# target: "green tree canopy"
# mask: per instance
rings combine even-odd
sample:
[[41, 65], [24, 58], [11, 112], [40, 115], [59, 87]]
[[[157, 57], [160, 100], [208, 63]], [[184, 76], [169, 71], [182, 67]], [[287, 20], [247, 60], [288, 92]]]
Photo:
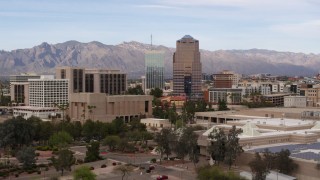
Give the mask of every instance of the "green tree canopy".
[[27, 168], [31, 168], [35, 165], [36, 161], [36, 158], [35, 149], [31, 147], [24, 147], [19, 151], [17, 152], [16, 156], [20, 163], [23, 163], [23, 167], [26, 169]]
[[219, 97], [218, 104], [218, 111], [225, 111], [229, 110], [229, 107], [228, 109], [227, 104], [225, 100], [223, 98], [222, 101]]
[[119, 144], [121, 140], [119, 136], [113, 135], [109, 136], [108, 136], [104, 139], [103, 140], [102, 144], [104, 145], [108, 145], [110, 150], [112, 151], [116, 150], [115, 149]]
[[64, 171], [71, 171], [71, 166], [75, 163], [75, 159], [73, 155], [73, 152], [67, 149], [63, 149], [59, 151], [57, 159], [55, 156], [51, 158], [52, 163], [56, 170], [61, 172], [61, 175], [63, 175]]
[[88, 166], [82, 166], [78, 168], [73, 172], [73, 179], [76, 180], [96, 180], [96, 175], [92, 172]]
[[159, 88], [153, 88], [155, 89], [151, 89], [150, 94], [151, 95], [155, 97], [155, 98], [159, 98], [163, 96], [163, 90]]
[[0, 124], [0, 146], [4, 148], [8, 146], [14, 149], [19, 148], [24, 145], [28, 146], [29, 145], [31, 144], [35, 136], [35, 131], [33, 126], [20, 116], [15, 118], [9, 119]]
[[225, 160], [228, 165], [230, 170], [233, 163], [234, 163], [236, 159], [243, 151], [242, 146], [241, 147], [239, 143], [239, 139], [238, 135], [242, 133], [242, 129], [236, 129], [236, 126], [233, 126], [231, 130], [230, 128], [228, 135], [227, 136], [226, 150], [225, 155]]
[[64, 148], [73, 141], [72, 137], [66, 132], [65, 131], [62, 131], [55, 133], [50, 137], [49, 141], [49, 145], [51, 146], [55, 146], [61, 149], [62, 148]]
[[137, 85], [136, 87], [129, 87], [126, 93], [126, 94], [131, 95], [144, 95], [144, 93], [141, 85]]
[[97, 141], [93, 141], [88, 145], [86, 146], [87, 150], [86, 153], [85, 162], [91, 162], [95, 161], [100, 160], [102, 159], [100, 155], [100, 143]]
[[215, 128], [208, 136], [211, 141], [208, 147], [208, 150], [211, 155], [211, 157], [215, 162], [215, 164], [219, 165], [219, 163], [224, 161], [225, 157], [226, 148], [227, 138], [222, 128], [217, 129]]
[[156, 133], [154, 140], [157, 143], [158, 147], [158, 151], [160, 154], [161, 158], [161, 160], [164, 154], [168, 157], [171, 153], [173, 149], [173, 143], [176, 142], [176, 135], [172, 130], [167, 128], [163, 128], [159, 133]]
[[252, 161], [250, 161], [249, 165], [251, 169], [253, 177], [253, 180], [265, 180], [267, 175], [269, 174], [269, 171], [266, 163], [262, 158], [259, 153], [256, 152], [255, 157]]

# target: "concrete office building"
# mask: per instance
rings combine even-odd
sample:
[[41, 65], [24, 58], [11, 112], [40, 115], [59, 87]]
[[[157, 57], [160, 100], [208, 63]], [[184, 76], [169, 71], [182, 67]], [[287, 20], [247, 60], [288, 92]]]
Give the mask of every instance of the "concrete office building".
[[214, 88], [230, 88], [238, 86], [239, 80], [240, 75], [234, 73], [234, 72], [226, 70], [225, 70], [220, 73], [211, 75], [213, 76]]
[[10, 91], [11, 101], [15, 102], [12, 104], [14, 105], [29, 105], [29, 86], [28, 79], [38, 79], [41, 77], [38, 75], [34, 75], [24, 74], [22, 75], [14, 75], [10, 76]]
[[188, 97], [193, 100], [202, 98], [201, 84], [202, 74], [202, 67], [200, 59], [199, 41], [195, 39], [189, 35], [185, 35], [182, 39], [176, 41], [176, 51], [173, 56], [173, 91], [174, 95], [184, 95]]
[[127, 78], [125, 73], [121, 73], [120, 70], [95, 69], [89, 69], [70, 67], [60, 67], [56, 69], [56, 79], [69, 79], [69, 92], [72, 93], [90, 92], [91, 93], [104, 93], [110, 95], [116, 95], [125, 94], [126, 88], [127, 88], [126, 84]]
[[303, 108], [307, 106], [307, 97], [303, 96], [285, 96], [284, 99], [284, 107], [298, 107]]
[[65, 79], [54, 79], [54, 76], [41, 76], [41, 78], [39, 79], [30, 79], [28, 80], [29, 84], [29, 104], [30, 106], [39, 107], [54, 107], [55, 105], [56, 104], [60, 105], [67, 104], [69, 99], [68, 86], [69, 88], [69, 80]]
[[[146, 95], [117, 95], [109, 96], [104, 93], [70, 93], [69, 114], [71, 120], [76, 121], [83, 121], [87, 119], [97, 120], [105, 122], [110, 122], [117, 118], [121, 118], [128, 122], [133, 118], [138, 117], [152, 117], [152, 101], [153, 97]], [[90, 110], [89, 107], [95, 107]]]
[[217, 104], [219, 102], [219, 98], [221, 100], [223, 100], [229, 104], [239, 104], [241, 103], [242, 95], [242, 89], [228, 88], [212, 88], [208, 90], [209, 92], [209, 103]]
[[145, 69], [146, 85], [146, 89], [150, 89], [157, 88], [164, 89], [164, 53], [160, 51], [157, 51], [153, 50], [151, 51], [147, 51], [145, 54]]

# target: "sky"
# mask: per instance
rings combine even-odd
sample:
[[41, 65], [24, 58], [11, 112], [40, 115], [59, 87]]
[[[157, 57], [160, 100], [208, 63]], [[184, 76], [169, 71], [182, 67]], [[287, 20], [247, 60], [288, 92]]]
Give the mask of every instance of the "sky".
[[30, 48], [45, 42], [52, 44], [60, 43], [70, 40], [76, 40], [82, 42], [98, 41], [110, 45], [116, 45], [123, 42], [134, 41], [145, 43], [150, 43], [150, 36], [153, 35], [153, 44], [175, 47], [175, 41], [188, 34], [199, 40], [201, 49], [212, 50], [250, 49], [255, 48], [282, 51], [299, 52], [320, 54], [320, 0], [314, 0], [0, 0], [0, 50], [11, 50], [25, 48]]

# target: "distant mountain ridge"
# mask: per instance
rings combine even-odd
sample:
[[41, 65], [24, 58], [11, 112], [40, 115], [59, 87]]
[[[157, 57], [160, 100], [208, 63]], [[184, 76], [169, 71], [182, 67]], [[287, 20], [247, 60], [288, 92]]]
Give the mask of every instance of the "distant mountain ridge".
[[[19, 49], [11, 51], [0, 51], [0, 75], [11, 75], [23, 73], [53, 74], [56, 66], [76, 66], [92, 68], [99, 68], [118, 69], [127, 73], [130, 78], [138, 78], [144, 74], [144, 52], [150, 49], [150, 45], [141, 43], [135, 41], [127, 42], [117, 45], [108, 45], [95, 41], [87, 43], [83, 43], [76, 41], [67, 41], [67, 42], [55, 44], [49, 44], [45, 42], [32, 48], [24, 49]], [[219, 50], [215, 51], [201, 50], [201, 57], [203, 72], [210, 74], [219, 72], [223, 70], [232, 70], [238, 73], [244, 74], [270, 73], [275, 75], [306, 76], [313, 75], [319, 71], [320, 65], [320, 55], [288, 52], [281, 52], [258, 49], [252, 49], [248, 50]], [[172, 59], [175, 49], [159, 45], [159, 46], [153, 45], [152, 49], [164, 51], [165, 55], [165, 74], [166, 78], [172, 77]]]

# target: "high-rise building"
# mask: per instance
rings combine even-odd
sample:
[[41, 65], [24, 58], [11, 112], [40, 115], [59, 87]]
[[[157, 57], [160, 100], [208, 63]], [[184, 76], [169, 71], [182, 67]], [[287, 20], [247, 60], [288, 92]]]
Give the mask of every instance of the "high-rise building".
[[62, 105], [67, 104], [69, 100], [68, 89], [68, 80], [66, 79], [54, 79], [54, 76], [41, 76], [41, 78], [39, 79], [29, 79], [29, 105], [35, 107], [54, 107], [57, 105], [55, 104]]
[[29, 105], [29, 86], [28, 79], [38, 79], [41, 77], [38, 75], [22, 74], [24, 75], [14, 75], [10, 76], [10, 91], [11, 101], [15, 103], [12, 104], [17, 105]]
[[164, 53], [160, 51], [158, 51], [152, 50], [145, 53], [145, 63], [146, 83], [146, 89], [150, 89], [157, 88], [163, 89], [164, 87]]
[[192, 99], [198, 99], [202, 98], [201, 84], [202, 74], [202, 67], [200, 59], [199, 41], [195, 39], [189, 35], [185, 35], [182, 39], [176, 41], [176, 51], [173, 56], [173, 90], [174, 95], [185, 95]]
[[125, 94], [126, 88], [126, 83], [127, 79], [125, 73], [121, 73], [120, 70], [96, 69], [89, 69], [70, 67], [60, 67], [56, 69], [56, 78], [61, 79], [69, 79], [69, 93], [79, 93], [83, 92], [96, 93], [104, 93], [110, 95], [118, 95]]

